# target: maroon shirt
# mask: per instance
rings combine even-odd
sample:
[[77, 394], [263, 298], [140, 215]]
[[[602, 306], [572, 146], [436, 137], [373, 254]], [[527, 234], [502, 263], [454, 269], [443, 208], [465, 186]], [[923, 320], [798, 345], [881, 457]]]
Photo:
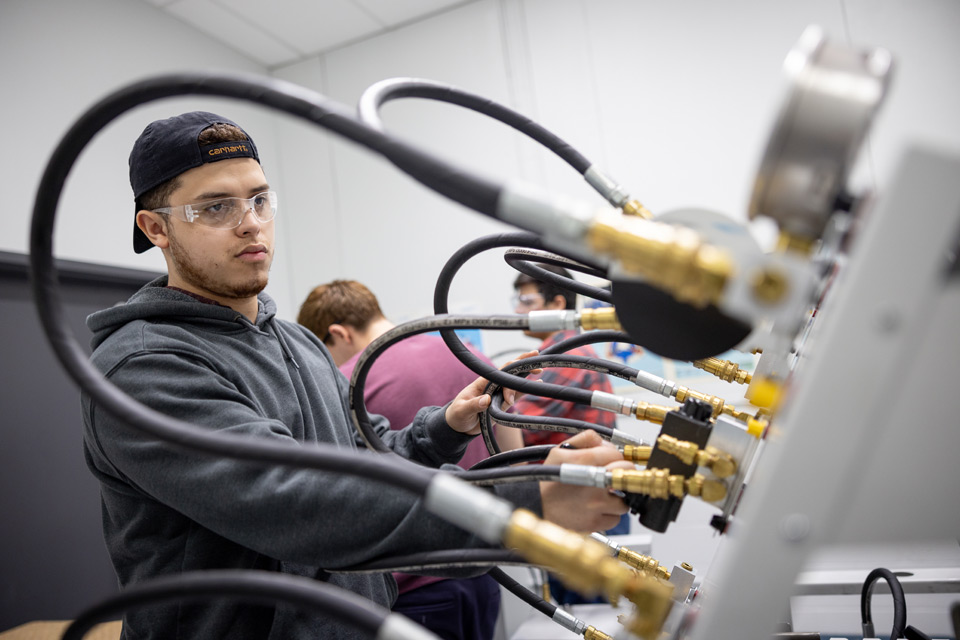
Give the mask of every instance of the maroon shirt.
[[[453, 355], [440, 336], [422, 334], [407, 338], [390, 346], [375, 360], [368, 373], [364, 387], [364, 397], [367, 411], [385, 416], [393, 429], [401, 429], [412, 422], [416, 413], [425, 406], [444, 406], [479, 376], [464, 365]], [[483, 439], [478, 436], [470, 442], [459, 464], [464, 469], [489, 456]], [[394, 573], [401, 593], [438, 581], [443, 578]], [[339, 367], [346, 377], [351, 377], [360, 355], [359, 353]], [[471, 349], [479, 358], [492, 365], [489, 359]]]

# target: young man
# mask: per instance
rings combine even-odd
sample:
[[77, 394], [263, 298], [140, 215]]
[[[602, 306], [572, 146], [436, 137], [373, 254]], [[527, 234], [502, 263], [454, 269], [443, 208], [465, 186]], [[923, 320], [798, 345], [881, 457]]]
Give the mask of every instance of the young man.
[[[275, 318], [275, 304], [264, 292], [275, 249], [274, 231], [277, 197], [263, 173], [254, 141], [234, 122], [211, 113], [193, 112], [150, 123], [135, 143], [130, 156], [130, 177], [135, 199], [134, 249], [139, 253], [157, 245], [163, 253], [169, 274], [146, 285], [125, 304], [93, 314], [87, 324], [94, 333], [92, 361], [115, 385], [150, 408], [207, 429], [301, 447], [321, 442], [355, 450], [359, 443], [348, 418], [347, 385], [322, 343], [305, 328]], [[395, 554], [481, 545], [475, 537], [427, 513], [416, 498], [383, 483], [313, 470], [215, 457], [162, 442], [114, 418], [85, 396], [82, 401], [85, 459], [101, 484], [104, 535], [121, 587], [162, 575], [205, 569], [256, 569], [306, 576], [346, 588], [388, 608], [396, 595], [395, 582], [386, 574], [336, 574], [335, 570]], [[140, 608], [124, 616], [124, 635], [130, 638], [360, 638], [358, 630], [285, 606], [255, 606], [220, 599], [198, 603], [186, 602]], [[384, 418], [373, 417], [383, 440], [398, 454], [431, 467], [458, 460], [478, 427], [476, 414], [490, 402], [478, 379], [446, 406], [423, 409], [408, 428], [392, 432]], [[495, 492], [567, 527], [582, 530], [601, 528], [625, 510], [622, 502], [600, 490], [543, 483], [502, 485]], [[616, 453], [588, 438], [579, 451], [557, 451], [551, 461], [606, 465], [616, 459]]]
[[[365, 403], [368, 410], [386, 417], [395, 429], [410, 424], [420, 407], [445, 404], [476, 378], [475, 374], [455, 357], [441, 338], [435, 335], [419, 334], [399, 341], [383, 352], [369, 369], [364, 388]], [[493, 638], [500, 605], [500, 592], [497, 582], [485, 575], [472, 578], [452, 579], [395, 573], [399, 595], [392, 609], [416, 621], [442, 638], [453, 640], [489, 640]], [[340, 370], [349, 378], [357, 365], [361, 352], [372, 342], [395, 326], [383, 313], [375, 295], [362, 283], [350, 280], [337, 280], [316, 286], [301, 305], [297, 320], [323, 341]], [[469, 444], [459, 466], [468, 468], [488, 456], [485, 444], [480, 437]], [[519, 429], [499, 428], [496, 435], [503, 450], [522, 446]]]
[[[514, 281], [514, 309], [516, 313], [527, 313], [540, 310], [576, 309], [576, 294], [522, 273]], [[511, 411], [520, 414], [575, 419], [612, 428], [616, 427], [616, 414], [576, 403], [548, 398], [524, 395], [518, 398]], [[579, 388], [612, 393], [612, 387], [606, 375], [586, 369], [561, 368], [544, 369], [539, 377], [543, 382]], [[568, 438], [569, 434], [560, 432], [523, 430], [523, 441], [526, 446], [544, 444], [559, 444]], [[535, 332], [527, 330], [524, 334], [542, 341], [537, 350], [543, 351], [563, 340], [576, 335], [577, 331]], [[597, 358], [597, 353], [589, 344], [569, 351], [568, 354]], [[538, 265], [551, 272], [569, 278], [573, 278], [566, 269], [548, 264]]]

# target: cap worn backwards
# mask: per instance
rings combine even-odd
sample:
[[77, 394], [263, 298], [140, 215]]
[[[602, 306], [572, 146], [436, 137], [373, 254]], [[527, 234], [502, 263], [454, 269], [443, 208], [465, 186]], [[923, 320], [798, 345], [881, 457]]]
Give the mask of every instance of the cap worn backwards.
[[[206, 163], [235, 158], [251, 157], [259, 162], [258, 150], [248, 133], [247, 140], [215, 143], [201, 146], [198, 141], [201, 132], [213, 124], [227, 124], [242, 129], [231, 120], [209, 112], [195, 111], [150, 123], [136, 141], [129, 157], [130, 182], [136, 200], [152, 189], [191, 169]], [[141, 253], [154, 246], [136, 224], [137, 207], [135, 206], [133, 237], [134, 252]]]

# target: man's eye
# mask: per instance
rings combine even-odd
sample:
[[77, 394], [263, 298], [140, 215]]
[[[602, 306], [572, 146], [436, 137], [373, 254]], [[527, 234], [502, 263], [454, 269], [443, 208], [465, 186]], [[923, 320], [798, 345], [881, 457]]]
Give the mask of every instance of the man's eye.
[[225, 202], [215, 202], [209, 204], [204, 207], [203, 212], [204, 214], [217, 215], [222, 214], [226, 208]]

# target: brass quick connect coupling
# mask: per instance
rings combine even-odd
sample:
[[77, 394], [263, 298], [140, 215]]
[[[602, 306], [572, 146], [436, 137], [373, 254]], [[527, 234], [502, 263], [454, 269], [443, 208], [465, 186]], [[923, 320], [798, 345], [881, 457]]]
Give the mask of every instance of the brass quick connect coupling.
[[665, 580], [670, 580], [670, 572], [664, 567], [654, 558], [644, 555], [621, 546], [617, 554], [617, 558], [629, 566], [642, 572], [654, 575], [659, 578]]
[[741, 384], [750, 384], [752, 377], [748, 372], [741, 370], [737, 364], [733, 362], [716, 358], [711, 357], [703, 359], [692, 361], [693, 366], [697, 368], [705, 371], [727, 382], [733, 382]]
[[604, 544], [539, 518], [527, 510], [519, 509], [513, 512], [503, 536], [503, 543], [508, 548], [517, 550], [529, 563], [540, 565], [555, 573], [571, 589], [590, 595], [601, 593], [614, 605], [621, 596], [625, 597], [636, 606], [641, 615], [630, 631], [651, 640], [657, 637], [672, 606], [672, 586], [624, 566], [611, 555]]
[[653, 498], [666, 499], [671, 497], [682, 498], [688, 495], [699, 497], [708, 502], [715, 502], [726, 497], [726, 487], [721, 481], [708, 479], [698, 474], [688, 478], [678, 474], [671, 475], [667, 469], [648, 469], [642, 470], [614, 469], [607, 472], [610, 476], [610, 488], [649, 496]]
[[718, 477], [725, 478], [735, 473], [737, 466], [736, 461], [729, 455], [711, 446], [702, 449], [696, 444], [692, 442], [679, 440], [667, 434], [663, 434], [658, 437], [657, 443], [661, 450], [676, 457], [686, 464], [694, 464], [708, 468]]
[[634, 414], [638, 420], [645, 420], [657, 424], [662, 424], [667, 414], [677, 408], [651, 404], [641, 401], [637, 401]]
[[703, 242], [698, 233], [690, 229], [630, 216], [607, 212], [599, 215], [590, 222], [586, 237], [589, 247], [599, 253], [612, 256], [618, 260], [626, 272], [642, 276], [648, 283], [671, 293], [678, 300], [700, 308], [720, 301], [725, 286], [733, 271], [733, 264], [726, 251]]
[[589, 308], [581, 310], [579, 316], [579, 322], [582, 329], [587, 330], [609, 330], [622, 331], [622, 327], [613, 307], [604, 307], [602, 308]]
[[584, 631], [583, 636], [585, 640], [614, 640], [613, 636], [611, 636], [599, 630], [592, 626], [588, 626]]
[[652, 452], [652, 447], [648, 445], [642, 445], [638, 446], [634, 445], [624, 445], [623, 450], [624, 459], [637, 464], [646, 464]]
[[634, 199], [625, 202], [621, 208], [622, 212], [626, 215], [636, 216], [647, 220], [651, 220], [654, 217], [651, 211], [638, 201]]
[[679, 402], [683, 402], [688, 398], [694, 398], [706, 402], [712, 406], [712, 418], [716, 418], [721, 413], [732, 416], [736, 419], [746, 423], [752, 416], [745, 412], [738, 410], [732, 405], [726, 403], [724, 399], [716, 396], [710, 395], [695, 391], [683, 386], [678, 386], [674, 397]]

